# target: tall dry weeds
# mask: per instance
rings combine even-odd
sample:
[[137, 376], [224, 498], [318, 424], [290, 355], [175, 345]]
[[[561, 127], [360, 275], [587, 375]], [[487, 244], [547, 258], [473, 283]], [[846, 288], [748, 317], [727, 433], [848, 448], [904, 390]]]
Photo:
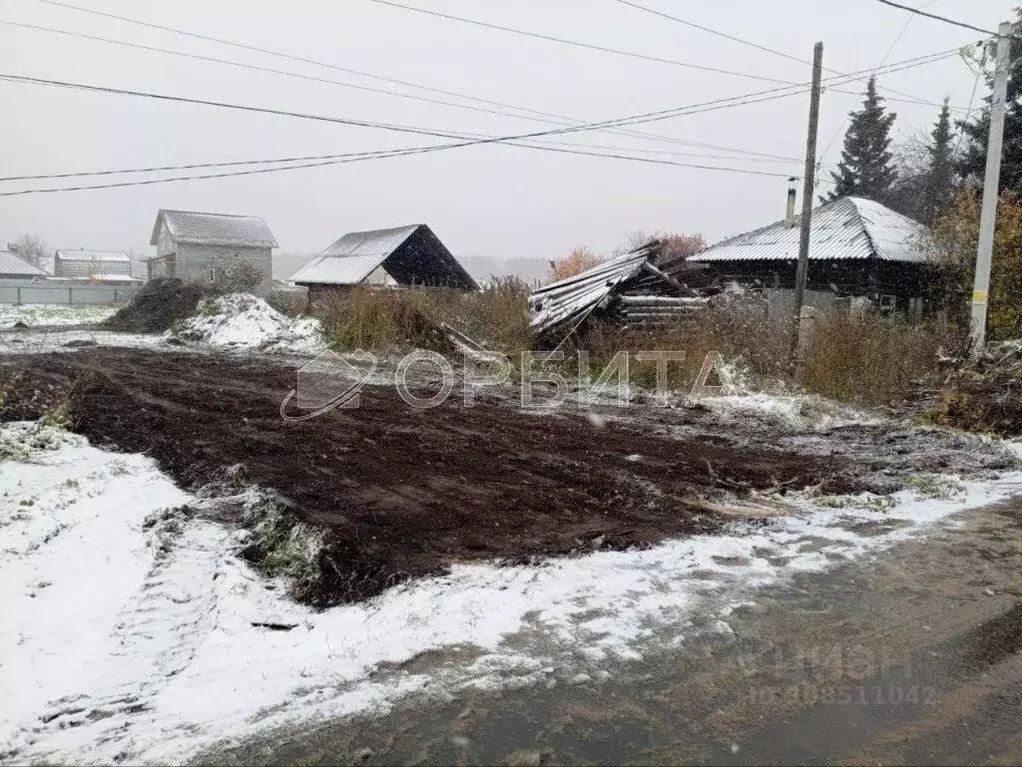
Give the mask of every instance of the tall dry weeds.
[[318, 313], [327, 333], [336, 348], [384, 351], [407, 347], [426, 348], [445, 352], [451, 348], [439, 326], [447, 324], [492, 349], [514, 354], [531, 347], [527, 298], [529, 286], [517, 277], [495, 279], [484, 291], [475, 292], [415, 288], [396, 290], [362, 287], [328, 298]]
[[831, 398], [868, 405], [884, 405], [902, 400], [937, 371], [938, 353], [942, 348], [947, 351], [963, 345], [963, 339], [960, 334], [939, 323], [913, 323], [901, 318], [889, 318], [868, 313], [864, 315], [849, 315], [830, 313], [820, 315], [814, 320], [810, 331], [806, 357], [806, 388]]

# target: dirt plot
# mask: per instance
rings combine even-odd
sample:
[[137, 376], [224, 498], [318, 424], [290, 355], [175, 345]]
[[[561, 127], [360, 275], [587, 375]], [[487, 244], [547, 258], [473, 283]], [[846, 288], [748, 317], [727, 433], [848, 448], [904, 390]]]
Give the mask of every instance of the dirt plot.
[[766, 448], [742, 450], [713, 438], [673, 439], [640, 432], [621, 424], [595, 425], [579, 414], [528, 415], [494, 399], [466, 408], [456, 399], [428, 411], [408, 407], [391, 386], [363, 390], [359, 409], [335, 410], [308, 422], [287, 422], [278, 415], [281, 401], [294, 384], [295, 369], [273, 361], [100, 348], [76, 353], [3, 358], [4, 378], [18, 374], [0, 413], [5, 420], [39, 417], [45, 404], [65, 395], [74, 429], [98, 445], [148, 454], [185, 487], [200, 488], [228, 467], [243, 466], [245, 481], [279, 492], [300, 520], [326, 532], [319, 560], [321, 580], [309, 600], [322, 605], [368, 597], [405, 578], [441, 572], [452, 562], [486, 558], [514, 559], [649, 544], [670, 537], [717, 530], [727, 521], [707, 501], [729, 493], [778, 486], [799, 488], [832, 476], [845, 461]]

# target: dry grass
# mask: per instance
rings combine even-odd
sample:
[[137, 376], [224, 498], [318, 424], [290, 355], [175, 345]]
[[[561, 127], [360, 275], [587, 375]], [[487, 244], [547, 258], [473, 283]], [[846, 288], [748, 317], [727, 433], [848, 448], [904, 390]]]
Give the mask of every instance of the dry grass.
[[319, 312], [325, 330], [333, 346], [340, 349], [391, 350], [411, 347], [447, 351], [452, 348], [449, 342], [445, 343], [433, 310], [434, 297], [424, 290], [387, 290], [359, 287], [347, 293], [326, 297]]
[[938, 350], [955, 348], [963, 343], [961, 336], [937, 324], [914, 324], [904, 320], [886, 318], [873, 315], [853, 316], [830, 314], [820, 316], [814, 321], [807, 350], [806, 369], [806, 388], [829, 397], [869, 405], [887, 404], [901, 400], [936, 370]]
[[[916, 323], [869, 314], [860, 316], [836, 313], [819, 314], [811, 327], [806, 352], [805, 389], [833, 399], [871, 406], [899, 403], [937, 371], [938, 350], [952, 351], [962, 346], [964, 339], [949, 328], [933, 323]], [[624, 331], [595, 323], [573, 340], [571, 358], [579, 348], [589, 351], [594, 375], [607, 364], [617, 351], [668, 350], [686, 352], [686, 361], [668, 366], [668, 385], [682, 391], [691, 386], [708, 352], [719, 352], [726, 360], [738, 362], [750, 375], [752, 384], [770, 388], [778, 381], [793, 382], [789, 356], [790, 330], [781, 323], [769, 323], [764, 305], [754, 299], [720, 299], [699, 316], [698, 325], [645, 333]], [[651, 388], [655, 383], [656, 363], [631, 363], [631, 381]]]
[[385, 350], [411, 347], [450, 351], [451, 345], [439, 328], [443, 322], [495, 350], [513, 353], [531, 347], [527, 301], [529, 287], [517, 278], [498, 279], [484, 291], [473, 293], [431, 289], [389, 290], [359, 287], [346, 294], [330, 297], [318, 313], [335, 347], [346, 349]]
[[309, 304], [307, 290], [273, 290], [267, 295], [266, 300], [269, 305], [277, 311], [288, 316], [296, 317], [308, 312]]
[[[337, 348], [380, 350], [414, 347], [446, 352], [454, 350], [439, 326], [444, 322], [493, 349], [514, 357], [532, 347], [527, 308], [528, 285], [518, 279], [504, 279], [477, 293], [429, 290], [385, 290], [362, 288], [328, 302], [321, 319]], [[819, 314], [812, 324], [806, 351], [805, 389], [835, 399], [870, 406], [898, 403], [935, 372], [938, 350], [954, 351], [962, 344], [962, 337], [943, 325], [915, 323], [868, 314], [859, 316], [836, 312]], [[682, 392], [692, 385], [708, 352], [719, 352], [726, 360], [737, 361], [751, 376], [751, 384], [774, 388], [778, 380], [791, 383], [788, 327], [768, 319], [765, 302], [751, 297], [717, 297], [695, 323], [651, 331], [625, 330], [596, 322], [588, 323], [562, 347], [567, 356], [561, 371], [568, 376], [578, 371], [578, 350], [588, 351], [590, 376], [597, 377], [619, 351], [685, 351], [686, 361], [669, 363], [667, 385]], [[656, 383], [656, 362], [637, 362], [632, 356], [629, 380], [652, 389]]]

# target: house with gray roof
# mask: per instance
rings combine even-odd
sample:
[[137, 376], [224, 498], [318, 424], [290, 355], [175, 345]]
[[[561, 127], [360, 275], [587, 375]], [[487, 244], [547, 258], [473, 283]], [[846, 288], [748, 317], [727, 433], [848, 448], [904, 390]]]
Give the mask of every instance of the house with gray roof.
[[291, 282], [308, 288], [310, 299], [314, 301], [324, 293], [339, 291], [361, 285], [384, 287], [419, 286], [474, 291], [480, 289], [475, 281], [426, 224], [416, 224], [402, 227], [347, 233], [291, 277]]
[[156, 246], [157, 254], [148, 261], [149, 278], [176, 277], [189, 282], [215, 284], [227, 279], [243, 265], [252, 267], [264, 276], [254, 292], [268, 294], [272, 281], [272, 251], [278, 244], [265, 221], [259, 217], [238, 215], [161, 209], [154, 224], [150, 244]]
[[126, 252], [96, 251], [80, 249], [57, 249], [54, 254], [54, 277], [66, 279], [83, 279], [95, 282], [133, 282], [130, 259]]
[[16, 254], [5, 250], [0, 250], [0, 278], [9, 279], [32, 279], [37, 278], [44, 279], [48, 277], [47, 272], [23, 259]]
[[[828, 202], [813, 210], [806, 289], [821, 294], [868, 299], [882, 311], [919, 311], [922, 307], [927, 253], [924, 242], [929, 231], [925, 226], [875, 201], [854, 197], [843, 197]], [[790, 290], [794, 288], [800, 238], [800, 216], [793, 216], [750, 232], [730, 237], [688, 258], [690, 262], [707, 265], [717, 272], [722, 281], [736, 283], [747, 288]]]

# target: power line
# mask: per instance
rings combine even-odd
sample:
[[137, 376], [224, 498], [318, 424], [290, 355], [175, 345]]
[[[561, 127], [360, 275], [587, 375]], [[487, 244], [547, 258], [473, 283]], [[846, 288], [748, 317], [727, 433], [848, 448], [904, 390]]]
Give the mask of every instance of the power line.
[[226, 65], [261, 72], [275, 74], [289, 77], [403, 98], [427, 103], [521, 119], [530, 119], [514, 113], [408, 94], [392, 90], [356, 84], [312, 75], [226, 59], [108, 38], [89, 34], [45, 26], [23, 23], [0, 19], [0, 24], [25, 29], [56, 34], [150, 52], [160, 53], [195, 60]]
[[[977, 71], [969, 103], [969, 109], [963, 122], [968, 122], [971, 113], [979, 83], [983, 70], [980, 66]], [[965, 134], [965, 131], [960, 131], [956, 144], [954, 152], [954, 157], [958, 157]]]
[[[454, 91], [432, 87], [413, 82], [341, 66], [320, 60], [231, 40], [216, 37], [78, 6], [56, 0], [37, 0], [42, 3], [131, 24], [268, 55], [373, 79], [484, 104], [506, 108], [538, 116], [566, 121], [558, 124], [578, 124], [580, 120], [562, 115], [524, 107]], [[613, 132], [632, 137], [711, 149], [801, 162], [798, 158], [773, 155], [741, 149], [691, 141], [653, 133], [617, 130]], [[554, 121], [544, 120], [549, 123]]]
[[[35, 31], [51, 33], [145, 51], [165, 54], [195, 60], [226, 65], [249, 70], [280, 75], [315, 82], [327, 84], [434, 104], [478, 112], [529, 120], [535, 119], [509, 112], [457, 103], [397, 92], [392, 90], [367, 86], [285, 70], [226, 59], [125, 41], [46, 26], [23, 23], [0, 19], [0, 24]], [[541, 120], [544, 122], [564, 125], [572, 124], [561, 121]], [[855, 92], [833, 88], [830, 90], [857, 95]], [[934, 105], [929, 102], [912, 99], [912, 103]], [[776, 82], [798, 85], [795, 81], [772, 80]]]
[[619, 55], [637, 59], [673, 65], [681, 67], [768, 82], [782, 83], [787, 82], [775, 78], [723, 69], [644, 54], [636, 52], [602, 46], [598, 45], [490, 23], [402, 4], [391, 0], [370, 0], [376, 3], [432, 16], [548, 41], [555, 42], [581, 48]]
[[[588, 151], [514, 143], [526, 139], [596, 129], [610, 125], [634, 124], [752, 103], [793, 95], [802, 91], [780, 88], [665, 110], [640, 114], [613, 120], [512, 136], [475, 138], [451, 144], [363, 153], [299, 165], [193, 176], [105, 184], [3, 192], [0, 196], [15, 196], [28, 194], [135, 186], [208, 178], [249, 175], [397, 156], [425, 153], [481, 144], [502, 143], [542, 150], [643, 162], [776, 177], [788, 177], [784, 174], [716, 166], [708, 166], [662, 160], [599, 153]], [[63, 87], [87, 91], [126, 95], [258, 112], [367, 127], [372, 127], [444, 137], [456, 137], [458, 135], [403, 126], [295, 112], [120, 89], [0, 73], [0, 79], [15, 82]], [[940, 52], [894, 65], [903, 68], [922, 65], [948, 54]]]
[[[100, 86], [71, 82], [0, 73], [0, 79], [22, 83], [53, 86], [88, 91], [140, 97], [179, 103], [188, 103], [249, 112], [271, 114], [290, 117], [445, 138], [458, 137], [457, 134], [424, 128], [348, 118], [335, 117], [273, 108], [234, 104], [226, 102]], [[804, 93], [808, 85], [800, 84], [716, 99], [705, 102], [603, 121], [586, 123], [520, 135], [515, 138], [530, 138], [652, 122], [693, 114], [748, 105]], [[953, 54], [947, 52], [939, 52], [889, 65], [888, 71], [898, 71], [935, 62]], [[830, 78], [841, 80], [855, 79], [860, 73], [852, 73], [841, 78]]]
[[[364, 156], [377, 154], [381, 149], [369, 152], [339, 153], [283, 157], [262, 159], [192, 163], [185, 164], [108, 169], [96, 171], [83, 171], [43, 174], [19, 175], [0, 177], [0, 182], [47, 180], [188, 170], [270, 164], [277, 164]], [[691, 157], [706, 159], [770, 163], [785, 163], [789, 161], [764, 158], [733, 156], [723, 156], [636, 148], [599, 144], [587, 144], [541, 140], [536, 140], [535, 144], [546, 144], [555, 148], [560, 147], [591, 150], [600, 149], [616, 152], [630, 152], [644, 154]], [[473, 138], [482, 137], [493, 138], [484, 134], [469, 134], [463, 135]]]
[[[678, 17], [630, 0], [615, 0], [622, 4], [675, 22], [725, 39], [805, 65], [811, 65], [810, 61], [788, 53], [708, 27]], [[913, 95], [898, 91], [886, 86], [884, 90], [905, 97], [909, 103], [915, 103], [932, 106], [940, 106], [935, 103], [922, 100]], [[824, 67], [825, 71], [839, 75], [844, 73], [832, 68]]]
[[738, 168], [674, 162], [674, 161], [586, 151], [520, 143], [505, 138], [501, 139], [482, 139], [454, 144], [436, 145], [339, 156], [335, 159], [286, 166], [227, 172], [134, 181], [125, 181], [64, 187], [57, 187], [0, 192], [0, 197], [21, 196], [35, 194], [108, 189], [151, 185], [176, 182], [246, 176], [373, 160], [424, 154], [483, 143], [499, 143], [544, 151], [631, 161], [652, 164], [780, 178], [789, 178], [789, 174]]
[[[877, 68], [883, 67], [910, 26], [913, 16], [909, 16], [897, 35], [888, 48]], [[850, 117], [846, 114], [840, 125], [828, 142], [823, 152], [819, 157], [818, 162], [821, 164], [826, 157], [837, 140], [845, 130], [850, 121]], [[939, 0], [929, 0], [920, 7], [926, 8], [934, 4]], [[966, 111], [966, 118], [967, 120], [972, 107], [972, 99]]]
[[[328, 154], [309, 154], [285, 157], [269, 157], [265, 160], [236, 160], [212, 163], [190, 163], [183, 165], [148, 166], [141, 168], [122, 168], [98, 171], [78, 171], [63, 173], [49, 173], [18, 176], [1, 176], [0, 182], [21, 181], [40, 181], [49, 179], [86, 178], [94, 176], [117, 176], [138, 173], [155, 173], [169, 171], [189, 171], [204, 168], [232, 168], [240, 166], [296, 163], [314, 160], [333, 160], [341, 157], [360, 156], [377, 153], [378, 150], [363, 152], [336, 152]], [[772, 160], [767, 157], [747, 157], [730, 155], [702, 154], [695, 152], [669, 151], [602, 144], [587, 144], [537, 139], [536, 144], [547, 144], [555, 148], [562, 147], [581, 149], [603, 149], [620, 152], [633, 152], [645, 154], [662, 154], [670, 156], [699, 157], [704, 160], [730, 160], [748, 163], [788, 163], [788, 161]], [[465, 134], [468, 138], [484, 137], [484, 134]]]
[[656, 15], [698, 30], [779, 56], [801, 64], [811, 63], [796, 56], [750, 41], [674, 16], [647, 6], [627, 0], [615, 0], [620, 3], [651, 14]]
[[[886, 5], [903, 10], [908, 12], [981, 33], [988, 36], [998, 37], [999, 33], [966, 23], [928, 12], [889, 0], [877, 0]], [[1011, 36], [1017, 38], [1016, 34]]]
[[[370, 0], [372, 2], [414, 12], [483, 27], [574, 46], [618, 54], [657, 62], [677, 65], [772, 82], [793, 84], [791, 81], [705, 67], [618, 49], [613, 49], [582, 42], [565, 39], [543, 34], [466, 18], [406, 5], [390, 0]], [[910, 99], [910, 103], [921, 103], [933, 106], [928, 102], [920, 102], [915, 99]], [[853, 92], [845, 92], [851, 95], [860, 95]]]
[[[168, 54], [186, 58], [223, 64], [253, 70], [373, 92], [480, 112], [534, 121], [534, 118], [503, 111], [450, 102], [383, 89], [365, 86], [283, 70], [224, 59], [123, 41], [44, 26], [28, 24], [0, 19], [0, 24], [37, 31], [49, 32], [79, 38], [153, 52]], [[540, 120], [540, 122], [571, 126], [571, 122]], [[774, 161], [797, 162], [797, 158], [785, 158], [774, 156]], [[740, 153], [748, 150], [733, 149]], [[650, 151], [648, 150], [629, 150], [627, 151]], [[612, 147], [616, 149], [625, 149], [620, 147]], [[721, 151], [728, 151], [721, 147]]]

